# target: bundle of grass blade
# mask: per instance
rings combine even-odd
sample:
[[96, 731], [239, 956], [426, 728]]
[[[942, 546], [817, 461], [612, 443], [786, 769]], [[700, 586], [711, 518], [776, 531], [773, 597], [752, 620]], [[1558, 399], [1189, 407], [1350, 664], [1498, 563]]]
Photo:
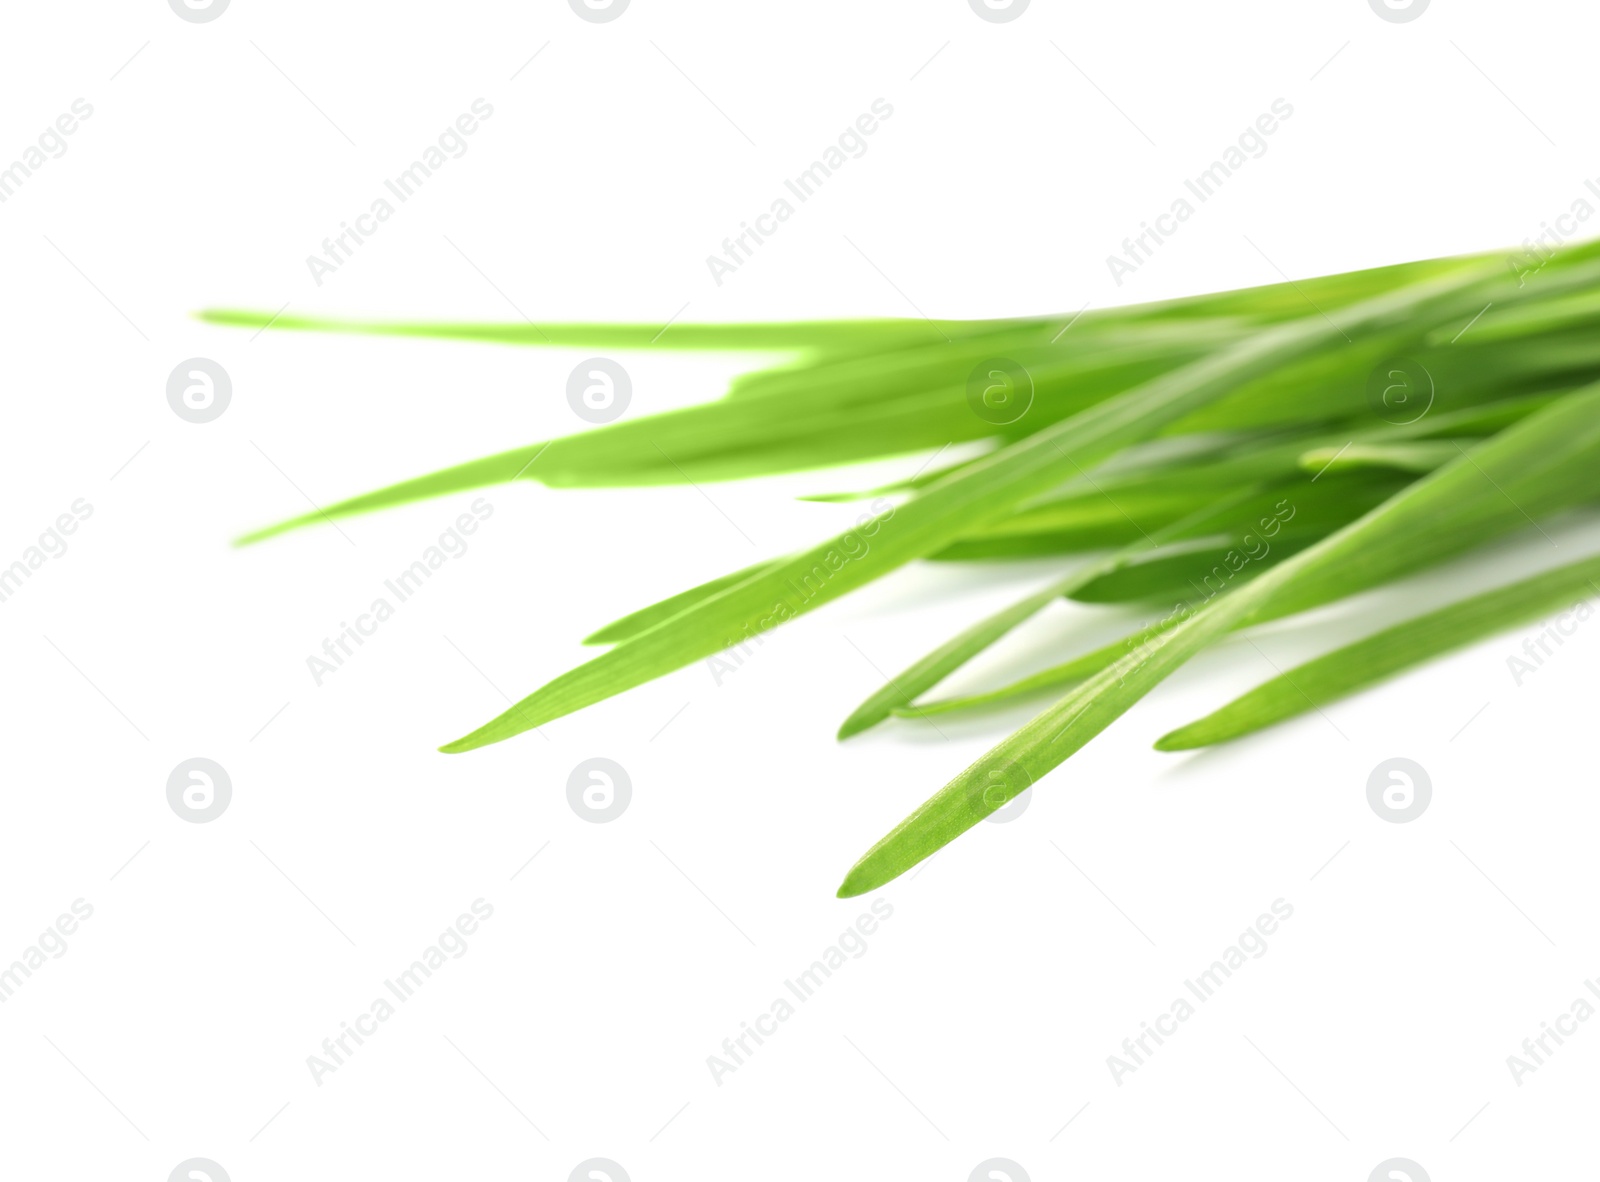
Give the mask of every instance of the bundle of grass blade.
[[[926, 700], [917, 697], [1055, 598], [1065, 597], [1087, 603], [1161, 603], [1165, 615], [1190, 611], [1237, 581], [1247, 580], [1375, 506], [1416, 477], [1458, 456], [1461, 446], [1485, 437], [1548, 404], [1549, 396], [1511, 399], [1401, 427], [1383, 428], [1365, 437], [1372, 441], [1300, 450], [1304, 441], [1243, 453], [1245, 464], [1218, 466], [1237, 477], [1214, 487], [1194, 478], [1173, 480], [1173, 495], [1208, 500], [1251, 478], [1263, 480], [1267, 503], [1232, 511], [1231, 520], [1206, 522], [1203, 527], [1168, 534], [1160, 547], [1131, 516], [1127, 494], [1119, 490], [1112, 508], [1125, 511], [1121, 541], [1133, 541], [1130, 529], [1153, 544], [1138, 555], [1118, 554], [1108, 566], [1094, 569], [1002, 611], [895, 677], [857, 709], [839, 731], [843, 738], [890, 716], [921, 718], [962, 710], [999, 706], [1080, 682], [1148, 637], [1146, 630], [995, 689], [958, 697]], [[1059, 537], [1021, 532], [1035, 525], [1034, 509], [1005, 522], [983, 541], [959, 542], [935, 558], [1049, 551]], [[1446, 438], [1421, 438], [1439, 432]]]
[[[1600, 352], [1600, 247], [1572, 248], [1528, 280], [1495, 256], [1434, 260], [1210, 296], [1061, 317], [976, 322], [895, 320], [772, 325], [585, 326], [382, 324], [279, 318], [272, 327], [607, 348], [769, 349], [791, 354], [782, 364], [740, 378], [724, 399], [507, 451], [347, 500], [249, 535], [253, 541], [303, 524], [522, 477], [557, 487], [660, 484], [766, 475], [988, 440], [991, 449], [883, 489], [901, 501], [862, 526], [869, 548], [854, 533], [702, 583], [606, 625], [587, 639], [615, 647], [550, 682], [444, 751], [460, 751], [505, 739], [737, 644], [919, 558], [952, 561], [1112, 552], [1082, 565], [941, 645], [865, 701], [842, 725], [841, 738], [899, 714], [951, 708], [920, 697], [1054, 600], [1180, 605], [1129, 637], [979, 699], [1076, 685], [1063, 700], [992, 752], [1034, 778], [1057, 764], [1191, 654], [1231, 630], [1339, 598], [1460, 552], [1495, 534], [1600, 493], [1589, 447]], [[845, 886], [885, 881], [984, 815], [972, 795], [982, 760], [873, 849]], [[969, 403], [969, 377], [1001, 357], [1030, 376], [1034, 401], [1015, 421], [998, 423]], [[1430, 379], [1394, 406], [1368, 378], [1399, 370]], [[1472, 473], [1493, 471], [1502, 493], [1522, 489], [1513, 514], [1469, 486]], [[1538, 462], [1520, 441], [1552, 431], [1561, 463]], [[218, 311], [208, 320], [256, 327], [271, 317]], [[1249, 551], [1271, 521], [1271, 547]]]
[[[799, 354], [793, 361], [741, 377], [721, 400], [664, 414], [624, 420], [572, 436], [536, 442], [342, 501], [249, 534], [240, 541], [256, 541], [288, 529], [443, 494], [522, 478], [555, 487], [608, 487], [726, 480], [924, 451], [969, 440], [1014, 440], [1258, 333], [1314, 312], [1306, 297], [1333, 311], [1404, 285], [1458, 272], [1475, 261], [1446, 258], [1222, 294], [1059, 317], [975, 322], [905, 320], [721, 326], [487, 325], [412, 322], [380, 323], [218, 310], [200, 314], [211, 323], [279, 330], [354, 332], [526, 345], [624, 349], [769, 350]], [[1365, 409], [1333, 388], [1320, 406], [1302, 409], [1313, 375], [1289, 375], [1291, 389], [1243, 390], [1231, 416], [1171, 425], [1170, 434], [1353, 418]], [[1018, 421], [1000, 424], [975, 414], [967, 398], [968, 380], [979, 363], [998, 356], [1025, 366], [1032, 381], [1034, 401]], [[1390, 335], [1398, 342], [1412, 339], [1403, 322]], [[1383, 341], [1374, 341], [1372, 361], [1384, 352]]]
[[1468, 451], [1325, 540], [1168, 627], [1084, 682], [969, 767], [898, 825], [859, 860], [838, 890], [841, 898], [864, 893], [892, 880], [1001, 807], [1087, 743], [1195, 653], [1231, 629], [1299, 611], [1398, 576], [1524, 526], [1527, 521], [1600, 496], [1600, 382], [1576, 392]]

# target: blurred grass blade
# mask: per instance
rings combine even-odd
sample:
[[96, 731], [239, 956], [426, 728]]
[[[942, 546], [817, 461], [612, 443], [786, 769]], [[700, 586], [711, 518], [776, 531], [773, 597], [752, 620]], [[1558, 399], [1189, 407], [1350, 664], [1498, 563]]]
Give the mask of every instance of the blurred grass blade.
[[1320, 474], [1370, 468], [1384, 468], [1417, 473], [1427, 472], [1456, 457], [1459, 447], [1451, 440], [1428, 440], [1410, 443], [1351, 445], [1342, 448], [1319, 448], [1306, 451], [1299, 461], [1305, 471]]
[[[1411, 282], [1433, 282], [1492, 265], [1478, 260], [1439, 259], [1159, 303], [1093, 311], [1071, 319], [1072, 337], [1061, 344], [1062, 317], [969, 321], [884, 320], [777, 324], [566, 325], [369, 321], [219, 310], [201, 313], [201, 319], [231, 326], [613, 349], [760, 349], [792, 352], [790, 361], [737, 378], [725, 398], [665, 413], [637, 418], [472, 461], [350, 498], [247, 534], [240, 542], [257, 541], [302, 525], [524, 477], [554, 487], [623, 487], [721, 480], [814, 468], [986, 439], [1015, 440], [1268, 328], [1306, 316], [1307, 299], [1336, 316]], [[1417, 345], [1440, 321], [1398, 319], [1342, 350], [1311, 352], [1242, 379], [1229, 397], [1209, 400], [1163, 428], [1178, 433], [1349, 419], [1365, 410], [1358, 388], [1368, 368], [1390, 350]], [[1465, 345], [1421, 354], [1441, 370], [1440, 397], [1468, 405], [1537, 371], [1557, 373], [1600, 365], [1600, 345], [1575, 328], [1564, 349], [1551, 342], [1502, 341], [1479, 358]], [[975, 362], [1003, 356], [1027, 368], [1035, 384], [1034, 404], [1022, 421], [998, 425], [970, 412], [966, 385]], [[1539, 276], [1553, 305], [1566, 257]], [[1528, 297], [1520, 289], [1499, 300], [1502, 309]], [[1536, 333], [1544, 321], [1525, 315], [1525, 332]]]
[[1191, 750], [1240, 737], [1364, 689], [1393, 675], [1487, 637], [1535, 621], [1552, 612], [1577, 605], [1582, 616], [1588, 598], [1600, 596], [1600, 557], [1593, 557], [1405, 621], [1280, 674], [1213, 713], [1163, 736], [1154, 746], [1161, 751]]
[[626, 349], [759, 350], [820, 349], [847, 350], [942, 340], [941, 332], [953, 336], [973, 334], [991, 325], [1004, 327], [1016, 322], [935, 322], [918, 319], [712, 324], [678, 323], [659, 324], [489, 322], [382, 321], [348, 318], [274, 314], [270, 312], [230, 309], [208, 309], [196, 314], [201, 321], [230, 327], [454, 340], [533, 346]]

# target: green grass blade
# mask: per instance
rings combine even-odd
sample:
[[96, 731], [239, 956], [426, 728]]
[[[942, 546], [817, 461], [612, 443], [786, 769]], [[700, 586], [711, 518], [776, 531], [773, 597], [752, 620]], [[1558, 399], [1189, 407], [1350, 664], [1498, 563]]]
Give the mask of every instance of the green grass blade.
[[796, 498], [801, 501], [819, 503], [851, 503], [892, 494], [919, 490], [970, 464], [973, 460], [960, 460], [904, 479], [862, 490], [807, 494]]
[[[1409, 429], [1387, 427], [1353, 432], [1278, 433], [1221, 450], [1191, 453], [1178, 463], [1167, 457], [1153, 465], [1124, 467], [1119, 456], [1115, 472], [1110, 464], [1096, 474], [1094, 485], [1083, 492], [1037, 500], [931, 557], [940, 560], [962, 561], [1027, 554], [1064, 553], [1122, 545], [1143, 538], [1191, 514], [1194, 506], [1256, 483], [1305, 484], [1306, 452], [1331, 455], [1371, 440], [1407, 439], [1394, 433]], [[1430, 457], [1433, 467], [1459, 453], [1451, 444]], [[1399, 486], [1379, 470], [1363, 475], [1369, 483], [1390, 479], [1385, 495]], [[1545, 403], [1529, 401], [1514, 417], [1500, 412], [1506, 422], [1515, 421]], [[1356, 511], [1334, 514], [1341, 525], [1377, 503], [1369, 500]], [[1329, 500], [1314, 487], [1308, 491], [1312, 503]], [[1324, 493], [1345, 478], [1335, 474], [1320, 490]], [[1319, 468], [1310, 483], [1315, 484], [1322, 473]], [[1247, 529], [1253, 518], [1239, 524]], [[1398, 464], [1382, 466], [1406, 470]]]
[[1600, 595], [1600, 557], [1593, 557], [1486, 593], [1403, 622], [1317, 658], [1269, 680], [1211, 714], [1166, 734], [1154, 744], [1158, 751], [1188, 750], [1223, 742], [1248, 734], [1362, 690], [1395, 674], [1495, 634], [1532, 622], [1550, 613]]
[[1277, 483], [1242, 499], [1233, 512], [1164, 533], [1161, 544], [1131, 557], [1075, 590], [1072, 597], [1082, 603], [1193, 602], [1207, 599], [1242, 579], [1247, 580], [1317, 542], [1386, 501], [1408, 483], [1407, 478], [1388, 472], [1357, 471], [1315, 480]]
[[1213, 605], [1171, 627], [1085, 681], [975, 762], [906, 818], [862, 856], [838, 888], [838, 897], [853, 897], [881, 887], [932, 854], [1020, 794], [1086, 744], [1196, 652], [1238, 622], [1253, 606], [1248, 594], [1260, 581], [1223, 597]]
[[910, 703], [1049, 604], [1077, 586], [1083, 576], [1075, 572], [974, 624], [894, 676], [859, 705], [840, 726], [836, 737], [842, 740], [869, 729]]
[[300, 527], [422, 499], [528, 478], [533, 465], [540, 460], [546, 445], [535, 444], [475, 460], [366, 494], [330, 504], [321, 509], [254, 530], [235, 539], [234, 544], [240, 546], [252, 544]]
[[[929, 323], [903, 320], [762, 325], [675, 325], [666, 336], [648, 326], [386, 323], [228, 312], [206, 313], [215, 322], [279, 327], [603, 347], [801, 348], [801, 360], [741, 376], [726, 397], [661, 415], [642, 417], [469, 462], [338, 502], [246, 535], [248, 542], [320, 521], [523, 477], [554, 487], [632, 487], [732, 479], [823, 467], [987, 438], [1017, 439], [1176, 368], [1285, 316], [1282, 292], [1259, 290], [1088, 314], [1064, 343], [1053, 319]], [[1438, 377], [1438, 417], [1490, 398], [1570, 377], [1572, 386], [1600, 371], [1600, 337], [1594, 323], [1554, 318], [1554, 335], [1539, 332], [1548, 321], [1523, 314], [1519, 322], [1531, 339], [1422, 346], [1433, 322], [1399, 319], [1336, 350], [1314, 351], [1242, 380], [1238, 388], [1165, 426], [1178, 433], [1351, 420], [1368, 414], [1362, 390], [1366, 374], [1381, 356], [1412, 346]], [[999, 354], [1023, 364], [1033, 376], [1036, 397], [1028, 414], [1013, 424], [993, 424], [969, 412], [966, 385], [974, 362]], [[1310, 281], [1340, 316], [1340, 300], [1404, 275], [1439, 273], [1445, 261]], [[1050, 549], [1052, 542], [963, 544], [951, 557]], [[1523, 304], [1554, 307], [1560, 302], [1518, 290], [1497, 303], [1507, 316]], [[1554, 266], [1539, 280], [1542, 293], [1564, 291], [1561, 268]], [[1257, 319], [1204, 312], [1233, 306], [1253, 308]]]
[[761, 350], [818, 349], [870, 349], [944, 340], [943, 335], [967, 335], [990, 325], [1004, 326], [1014, 322], [943, 322], [906, 319], [769, 323], [695, 324], [551, 324], [492, 322], [379, 321], [352, 318], [288, 315], [237, 309], [208, 309], [196, 314], [201, 321], [230, 327], [457, 340], [515, 345], [623, 349]]
[[[844, 382], [832, 368], [806, 371], [798, 388], [769, 396], [722, 399], [661, 414], [630, 419], [466, 463], [337, 502], [245, 535], [240, 544], [257, 541], [304, 525], [521, 478], [561, 488], [643, 486], [732, 479], [813, 468], [932, 449], [992, 436], [1005, 429], [972, 413], [966, 394], [967, 360], [925, 376], [901, 375], [887, 394], [868, 385]], [[1144, 376], [1169, 370], [1174, 362], [1145, 356], [1110, 368], [1099, 367], [1082, 351], [1034, 363], [1037, 401], [1028, 416], [1031, 423], [1052, 423], [1119, 393]]]
[[920, 695], [936, 685], [1056, 599], [1072, 595], [1162, 545], [1168, 539], [1211, 528], [1221, 520], [1238, 515], [1238, 509], [1255, 495], [1254, 489], [1248, 489], [1223, 497], [1152, 535], [1142, 535], [1139, 540], [1109, 556], [1055, 580], [1042, 589], [974, 624], [900, 672], [858, 706], [840, 727], [837, 737], [842, 740], [861, 732], [910, 706]]
[[912, 501], [860, 528], [825, 542], [695, 606], [548, 683], [482, 727], [442, 748], [453, 753], [500, 741], [631, 688], [740, 642], [946, 545], [956, 537], [998, 517], [1020, 502], [1041, 494], [1132, 443], [1147, 439], [1168, 423], [1236, 387], [1239, 382], [1358, 333], [1379, 331], [1388, 323], [1426, 311], [1449, 315], [1477, 299], [1485, 277], [1482, 266], [1356, 305], [1333, 318], [1287, 323], [1093, 407], [1006, 448], [936, 483]]
[[1510, 299], [1514, 291], [1498, 266], [1478, 265], [1320, 317], [1280, 325], [1093, 407], [1018, 442], [941, 481], [896, 510], [871, 520], [872, 529], [851, 530], [717, 595], [550, 682], [480, 728], [442, 748], [448, 752], [464, 751], [502, 740], [612, 696], [745, 640], [932, 552], [1133, 443], [1148, 439], [1170, 422], [1222, 396], [1242, 382], [1317, 351], [1390, 328], [1395, 322], [1458, 316], [1491, 292]]
[[1152, 323], [1185, 324], [1201, 317], [1214, 320], [1211, 330], [1227, 320], [1282, 320], [1304, 316], [1308, 297], [1324, 308], [1342, 306], [1389, 290], [1452, 272], [1464, 262], [1490, 259], [1486, 254], [1474, 259], [1434, 258], [1283, 283], [1068, 315], [985, 321], [931, 321], [907, 318], [779, 323], [661, 324], [393, 321], [221, 308], [207, 309], [195, 314], [202, 321], [228, 327], [398, 336], [528, 345], [594, 348], [797, 349], [855, 352], [1003, 332], [1018, 326], [1045, 325], [1057, 336], [1070, 321], [1073, 331]]
[[[1270, 481], [1257, 490], [1246, 489], [1147, 537], [1145, 541], [1081, 572], [1060, 590], [1063, 595], [1086, 603], [1179, 602], [1191, 607], [1238, 581], [1247, 581], [1317, 541], [1390, 497], [1404, 482], [1363, 472], [1321, 481]], [[1127, 641], [1105, 648], [986, 693], [925, 703], [916, 701], [916, 696], [895, 695], [890, 712], [901, 717], [920, 717], [1000, 704], [1080, 681], [1128, 651]], [[894, 680], [920, 685], [917, 694], [937, 683], [924, 679], [919, 683], [902, 676]], [[1148, 638], [1140, 633], [1133, 646]]]
[[[1464, 260], [1430, 260], [1306, 281], [1088, 313], [1081, 317], [959, 322], [904, 320], [712, 325], [564, 325], [386, 322], [220, 310], [201, 313], [201, 319], [234, 326], [606, 348], [800, 349], [802, 360], [737, 378], [729, 396], [700, 407], [634, 420], [472, 461], [344, 500], [248, 534], [240, 542], [259, 540], [307, 524], [526, 476], [556, 487], [637, 486], [726, 479], [811, 468], [938, 447], [962, 440], [1025, 435], [1274, 322], [1305, 314], [1305, 297], [1335, 310], [1410, 280], [1460, 273]], [[1351, 378], [1371, 360], [1349, 349], [1331, 361], [1308, 360], [1311, 371], [1286, 370], [1266, 391], [1243, 389], [1207, 422], [1177, 425], [1186, 432], [1261, 419], [1274, 423], [1357, 413], [1361, 400], [1350, 398]], [[965, 384], [975, 358], [1008, 355], [1037, 371], [1037, 404], [1019, 424], [989, 425], [968, 412]], [[1403, 326], [1392, 330], [1397, 342], [1417, 335]]]
[[849, 872], [837, 893], [847, 898], [880, 887], [966, 831], [1083, 747], [1194, 654], [1232, 628], [1319, 602], [1467, 549], [1538, 517], [1600, 495], [1600, 387], [1598, 383], [1551, 405], [1406, 488], [1372, 512], [1249, 583], [1225, 594], [1076, 688], [965, 770], [869, 850]]
[[895, 707], [891, 712], [895, 717], [911, 719], [927, 718], [955, 712], [994, 708], [1050, 690], [1073, 686], [1100, 672], [1178, 622], [1180, 617], [1172, 615], [1081, 655], [1032, 674], [994, 690], [971, 695], [924, 701]]
[[668, 620], [695, 605], [772, 567], [777, 560], [767, 560], [716, 578], [691, 588], [615, 620], [594, 632], [581, 642], [586, 645], [611, 645], [627, 640]]
[[1459, 453], [1457, 443], [1449, 440], [1427, 440], [1411, 443], [1349, 445], [1343, 448], [1326, 447], [1309, 450], [1300, 457], [1300, 465], [1306, 471], [1321, 474], [1373, 468], [1392, 469], [1403, 472], [1426, 473], [1455, 458]]

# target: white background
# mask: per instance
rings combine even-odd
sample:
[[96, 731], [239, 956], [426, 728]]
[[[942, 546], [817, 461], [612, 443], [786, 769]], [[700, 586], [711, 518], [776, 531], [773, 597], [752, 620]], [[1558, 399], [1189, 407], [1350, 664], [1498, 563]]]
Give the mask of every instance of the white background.
[[[582, 428], [563, 397], [576, 352], [217, 329], [190, 317], [206, 305], [467, 319], [686, 321], [856, 315], [995, 316], [1106, 305], [1519, 243], [1587, 193], [1596, 15], [1590, 4], [1439, 0], [1415, 23], [1381, 21], [1364, 0], [1265, 6], [1035, 2], [1016, 22], [985, 23], [964, 3], [635, 3], [613, 24], [586, 24], [563, 3], [234, 3], [215, 23], [186, 24], [162, 1], [7, 6], [0, 94], [0, 163], [13, 159], [80, 96], [95, 113], [0, 209], [7, 430], [0, 437], [0, 566], [15, 560], [78, 497], [94, 515], [0, 610], [7, 790], [0, 825], [0, 963], [16, 957], [78, 897], [95, 913], [0, 1009], [0, 1177], [159, 1179], [201, 1155], [235, 1178], [561, 1178], [595, 1155], [649, 1179], [966, 1178], [980, 1160], [1003, 1155], [1033, 1177], [1364, 1180], [1382, 1159], [1411, 1157], [1435, 1180], [1575, 1175], [1590, 1149], [1600, 1031], [1585, 1029], [1517, 1087], [1504, 1061], [1600, 974], [1592, 917], [1594, 632], [1581, 632], [1519, 688], [1505, 666], [1530, 628], [1253, 739], [1193, 757], [1155, 754], [1150, 740], [1271, 673], [1249, 644], [1198, 659], [1040, 787], [1018, 821], [981, 827], [879, 897], [894, 916], [745, 1066], [715, 1085], [705, 1063], [871, 903], [832, 897], [846, 869], [880, 834], [1029, 713], [832, 740], [837, 722], [889, 672], [1046, 577], [1052, 566], [910, 569], [780, 631], [721, 686], [699, 665], [508, 743], [454, 758], [433, 751], [587, 655], [578, 638], [635, 606], [834, 531], [859, 510], [794, 497], [909, 475], [927, 457], [695, 491], [488, 490], [494, 513], [457, 557], [320, 688], [305, 660], [467, 508], [469, 494], [232, 550], [243, 529], [456, 461]], [[1103, 261], [1280, 96], [1295, 112], [1248, 167], [1119, 289]], [[895, 114], [824, 191], [719, 288], [704, 261], [879, 96]], [[495, 114], [423, 191], [319, 288], [304, 262], [480, 96]], [[1146, 1066], [1116, 1085], [1105, 1061], [1280, 896], [1295, 916]], [[478, 897], [494, 918], [342, 1067], [316, 1084], [305, 1062]], [[637, 415], [712, 397], [752, 358], [627, 355]], [[968, 686], [1057, 660], [1114, 616], [1060, 604], [971, 672]], [[1280, 627], [1257, 643], [1281, 665], [1405, 611], [1404, 593]], [[1396, 754], [1428, 768], [1435, 799], [1416, 823], [1386, 824], [1366, 804], [1367, 773]], [[215, 423], [185, 423], [165, 403], [167, 373], [197, 354], [228, 368], [234, 401]], [[614, 824], [585, 824], [566, 803], [566, 775], [594, 755], [627, 768], [634, 802]], [[218, 821], [187, 825], [166, 804], [167, 773], [195, 755], [229, 770], [234, 799]], [[1506, 577], [1505, 549], [1426, 582], [1456, 588]], [[1581, 523], [1524, 544], [1538, 562], [1581, 554]]]

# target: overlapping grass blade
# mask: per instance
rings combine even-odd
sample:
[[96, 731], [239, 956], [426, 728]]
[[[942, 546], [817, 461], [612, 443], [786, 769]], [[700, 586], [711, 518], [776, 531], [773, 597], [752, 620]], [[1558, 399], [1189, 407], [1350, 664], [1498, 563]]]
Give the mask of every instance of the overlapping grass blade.
[[1214, 522], [1173, 532], [1170, 542], [1133, 557], [1076, 589], [1071, 596], [1080, 602], [1102, 604], [1199, 602], [1213, 597], [1221, 591], [1255, 577], [1386, 501], [1409, 482], [1407, 477], [1386, 471], [1356, 470], [1311, 481], [1285, 482], [1262, 490]]
[[891, 678], [857, 707], [841, 724], [836, 736], [842, 740], [869, 729], [904, 707], [1055, 600], [1074, 587], [1079, 576], [1073, 574], [1054, 580], [1042, 589], [972, 625]]
[[[1229, 495], [1219, 496], [1199, 510], [1148, 535], [1141, 530], [1139, 539], [1117, 552], [1050, 582], [1043, 588], [976, 623], [891, 678], [856, 708], [840, 727], [838, 738], [843, 739], [865, 730], [911, 706], [920, 695], [936, 685], [1056, 599], [1075, 595], [1175, 542], [1237, 528], [1242, 520], [1246, 525], [1255, 523], [1261, 495], [1257, 486], [1248, 486]], [[1078, 663], [1074, 668], [1099, 669]]]
[[[257, 541], [299, 526], [522, 478], [562, 488], [642, 486], [736, 479], [936, 449], [954, 443], [1000, 436], [1009, 430], [971, 412], [965, 385], [974, 358], [946, 346], [941, 364], [886, 380], [846, 381], [827, 367], [801, 371], [797, 387], [769, 395], [727, 398], [658, 415], [627, 419], [581, 433], [506, 451], [344, 500], [248, 534], [240, 543]], [[1113, 361], [1081, 345], [1070, 352], [1015, 351], [1030, 363], [1036, 399], [1027, 416], [1030, 426], [1056, 422], [1197, 356], [1198, 346], [1165, 356], [1149, 349], [1127, 348]]]
[[[721, 399], [501, 452], [345, 500], [246, 536], [246, 542], [328, 518], [523, 478], [554, 487], [644, 486], [742, 478], [920, 452], [945, 465], [868, 493], [910, 498], [821, 545], [710, 580], [612, 621], [587, 639], [615, 647], [549, 683], [444, 750], [462, 751], [509, 737], [749, 639], [916, 559], [957, 560], [1115, 551], [1051, 582], [939, 646], [863, 703], [840, 728], [843, 738], [892, 715], [919, 716], [1006, 702], [1050, 688], [1069, 692], [918, 808], [853, 867], [839, 894], [869, 891], [921, 860], [1067, 759], [1189, 658], [1224, 635], [1381, 585], [1600, 494], [1600, 244], [1591, 242], [1520, 273], [1495, 256], [1433, 260], [1219, 294], [1063, 316], [974, 321], [879, 320], [716, 325], [386, 323], [220, 311], [204, 318], [236, 326], [606, 350], [713, 349], [776, 353], [769, 365], [737, 377]], [[1600, 557], [1428, 612], [1291, 670], [1157, 743], [1182, 750], [1247, 733], [1600, 590]], [[990, 692], [927, 702], [921, 695], [1060, 596], [1087, 602], [1180, 604], [1125, 637]], [[1033, 389], [1026, 415], [995, 423], [969, 403], [971, 381], [1001, 357], [1026, 369]], [[1289, 506], [1269, 550], [1235, 561], [1255, 517], [1280, 493]]]
[[962, 534], [999, 517], [1020, 502], [1043, 493], [1133, 443], [1148, 439], [1168, 424], [1229, 393], [1240, 384], [1337, 344], [1390, 331], [1398, 323], [1433, 324], [1477, 308], [1482, 298], [1516, 299], [1516, 290], [1498, 265], [1479, 264], [1318, 317], [1278, 325], [1046, 428], [942, 480], [896, 510], [873, 519], [871, 528], [849, 531], [723, 591], [559, 677], [475, 731], [441, 748], [454, 753], [496, 742], [609, 697], [723, 649], [825, 603], [908, 562], [939, 550]]
[[[1337, 310], [1405, 283], [1458, 272], [1464, 261], [1442, 259], [1074, 316], [987, 321], [881, 320], [776, 324], [567, 325], [382, 322], [219, 310], [202, 313], [204, 320], [241, 327], [361, 333], [507, 343], [621, 349], [755, 349], [797, 352], [801, 359], [743, 376], [722, 400], [502, 452], [344, 500], [243, 536], [242, 544], [307, 524], [523, 477], [559, 487], [627, 486], [728, 479], [815, 467], [942, 446], [965, 439], [1020, 437], [1274, 323], [1305, 315], [1310, 306]], [[1390, 335], [1337, 357], [1306, 357], [1301, 370], [1289, 365], [1265, 386], [1247, 382], [1207, 418], [1167, 425], [1180, 432], [1351, 416], [1360, 406], [1349, 397], [1350, 380], [1380, 352], [1415, 338], [1414, 326], [1395, 325]], [[965, 384], [975, 361], [1001, 354], [1028, 367], [1035, 380], [1036, 405], [1016, 424], [991, 424], [968, 412]]]
[[1158, 750], [1173, 751], [1199, 748], [1243, 736], [1350, 695], [1402, 672], [1489, 636], [1521, 626], [1600, 595], [1600, 557], [1592, 557], [1407, 620], [1293, 668], [1255, 688], [1211, 714], [1166, 734], [1154, 744]]
[[943, 699], [936, 699], [895, 706], [890, 713], [898, 718], [920, 719], [956, 712], [998, 707], [1051, 690], [1072, 686], [1103, 670], [1183, 619], [1181, 614], [1174, 612], [1100, 647], [991, 691]]
[[[842, 724], [837, 735], [841, 740], [868, 729], [913, 703], [920, 696], [1058, 598], [1068, 596], [1150, 549], [1158, 547], [1167, 534], [1159, 534], [1050, 582], [1043, 588], [972, 625], [893, 677], [861, 703]], [[1195, 517], [1208, 523], [1226, 506], [1210, 506]], [[1227, 498], [1230, 503], [1241, 498]]]
[[1599, 383], [1561, 399], [1416, 482], [1362, 518], [1254, 580], [1228, 592], [1083, 683], [966, 769], [869, 850], [849, 872], [838, 892], [844, 898], [878, 888], [944, 846], [1049, 772], [1106, 728], [1195, 653], [1235, 626], [1301, 610], [1449, 557], [1543, 516], [1600, 495], [1600, 387]]
[[[1223, 591], [1256, 577], [1387, 499], [1405, 483], [1394, 479], [1372, 480], [1363, 472], [1351, 478], [1329, 478], [1326, 482], [1274, 483], [1208, 509], [1057, 585], [1061, 595], [1087, 603], [1130, 603], [1163, 601], [1173, 607], [1165, 622], [1137, 631], [1135, 635], [987, 692], [926, 702], [914, 699], [935, 684], [934, 671], [942, 678], [980, 651], [975, 633], [964, 647], [944, 646], [933, 655], [947, 654], [945, 662], [926, 668], [922, 675], [892, 679], [899, 692], [887, 694], [888, 686], [868, 702], [884, 698], [890, 714], [915, 719], [969, 709], [991, 707], [1079, 682]], [[882, 713], [865, 711], [866, 704], [856, 712], [877, 722]], [[911, 668], [922, 671], [928, 657]]]

